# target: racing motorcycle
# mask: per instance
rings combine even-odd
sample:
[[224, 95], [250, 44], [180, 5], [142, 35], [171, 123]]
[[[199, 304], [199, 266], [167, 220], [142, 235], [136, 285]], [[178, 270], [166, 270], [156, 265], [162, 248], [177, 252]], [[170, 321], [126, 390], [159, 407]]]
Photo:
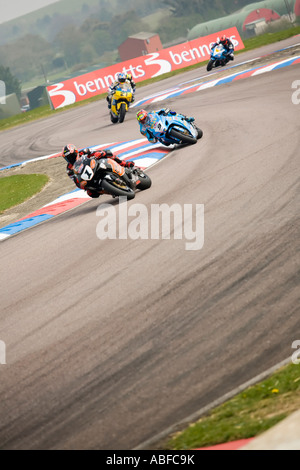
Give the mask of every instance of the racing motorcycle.
[[203, 136], [203, 131], [196, 126], [194, 122], [188, 122], [186, 116], [178, 113], [175, 115], [161, 115], [157, 114], [155, 115], [151, 125], [151, 131], [149, 128], [149, 132], [163, 144], [167, 146], [171, 144], [194, 144]]
[[[228, 63], [230, 59], [228, 55], [228, 51], [221, 45], [223, 44], [218, 44], [212, 49], [211, 53], [211, 57], [207, 65], [207, 71], [211, 71], [213, 67], [224, 66]], [[233, 56], [233, 50], [229, 55]]]
[[119, 83], [115, 90], [114, 94], [112, 96], [111, 103], [110, 116], [112, 123], [122, 123], [124, 120], [127, 112], [132, 101], [133, 93], [131, 86], [127, 82], [123, 83]]
[[104, 194], [108, 194], [114, 197], [125, 196], [129, 200], [135, 198], [135, 189], [144, 190], [150, 188], [152, 182], [149, 176], [144, 173], [140, 168], [136, 167], [129, 169], [125, 168], [112, 159], [108, 158], [102, 158], [98, 160], [84, 155], [74, 163], [74, 172], [81, 189], [88, 190], [98, 191], [99, 195]]

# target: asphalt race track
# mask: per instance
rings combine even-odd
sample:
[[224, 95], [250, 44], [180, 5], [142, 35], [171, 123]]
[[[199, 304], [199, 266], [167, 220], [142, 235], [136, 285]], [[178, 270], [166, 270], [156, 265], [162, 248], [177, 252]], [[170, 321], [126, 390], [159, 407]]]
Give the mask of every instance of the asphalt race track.
[[[143, 204], [148, 211], [148, 223], [151, 227], [151, 204], [204, 205], [204, 246], [197, 250], [186, 250], [186, 239], [145, 239], [99, 240], [96, 231], [100, 220], [97, 209], [100, 202], [109, 203], [118, 214], [118, 203], [105, 196], [1, 242], [1, 282], [0, 339], [6, 343], [6, 365], [0, 365], [0, 449], [133, 449], [262, 372], [292, 355], [292, 342], [299, 339], [299, 184], [300, 106], [292, 103], [292, 83], [300, 78], [300, 64], [268, 73], [180, 97], [160, 104], [195, 117], [205, 136], [195, 145], [177, 150], [147, 171], [154, 183], [148, 191], [138, 193], [127, 205]], [[123, 125], [110, 125], [105, 100], [54, 115], [50, 118], [1, 133], [1, 166], [60, 151], [65, 143], [72, 142], [81, 147], [108, 142], [132, 140], [140, 137], [134, 109], [129, 112]], [[140, 98], [206, 74], [205, 66], [137, 90]], [[237, 56], [235, 64], [300, 42], [297, 38]]]

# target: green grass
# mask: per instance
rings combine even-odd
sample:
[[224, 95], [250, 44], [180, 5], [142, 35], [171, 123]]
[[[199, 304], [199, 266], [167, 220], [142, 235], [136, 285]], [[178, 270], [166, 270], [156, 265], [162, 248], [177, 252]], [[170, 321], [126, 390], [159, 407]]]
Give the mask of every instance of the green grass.
[[[48, 105], [37, 108], [28, 112], [19, 114], [5, 119], [0, 120], [0, 131], [4, 130], [42, 118], [45, 118], [59, 112], [64, 112], [74, 107], [83, 106], [92, 102], [106, 98], [106, 93], [93, 97], [53, 111]], [[237, 52], [237, 54], [279, 41], [286, 39], [295, 35], [300, 34], [300, 26], [299, 26], [278, 32], [270, 33], [244, 40], [245, 49]], [[199, 67], [199, 65], [204, 66], [208, 61], [203, 62], [174, 71], [165, 74], [155, 78], [150, 79], [137, 83], [137, 88], [139, 88], [154, 83]]]
[[0, 120], [0, 130], [5, 130], [9, 128], [13, 127], [45, 117], [49, 117], [52, 113], [52, 112], [48, 105], [46, 105], [24, 113], [22, 113]]
[[84, 106], [89, 103], [105, 98], [107, 93], [98, 95], [83, 101], [78, 102], [68, 106], [54, 110], [50, 109], [50, 106], [46, 105], [37, 108], [5, 119], [0, 120], [0, 131], [4, 130], [31, 122], [42, 118], [46, 118], [55, 114], [71, 109], [75, 107]]
[[300, 33], [300, 26], [295, 26], [297, 27], [290, 28], [286, 30], [276, 32], [268, 33], [248, 39], [243, 41], [245, 48], [243, 50], [251, 50], [263, 46], [287, 39], [296, 35]]
[[289, 364], [278, 371], [267, 379], [245, 390], [227, 402], [214, 409], [206, 416], [191, 424], [187, 429], [175, 434], [163, 444], [163, 449], [176, 450], [183, 450], [199, 448], [256, 436], [267, 430], [286, 417], [291, 413], [299, 409], [300, 403], [300, 365]]
[[48, 176], [41, 174], [34, 174], [30, 175], [15, 175], [7, 177], [0, 177], [0, 214], [4, 212], [5, 210], [20, 204], [40, 191], [49, 180]]

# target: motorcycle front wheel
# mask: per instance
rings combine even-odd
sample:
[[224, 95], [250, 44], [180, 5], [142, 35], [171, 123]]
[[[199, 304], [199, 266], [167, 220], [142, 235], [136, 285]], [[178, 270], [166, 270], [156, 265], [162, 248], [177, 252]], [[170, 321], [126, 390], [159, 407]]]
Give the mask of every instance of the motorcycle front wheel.
[[142, 191], [143, 190], [149, 189], [151, 186], [152, 182], [149, 176], [143, 173], [139, 174], [139, 181], [136, 186], [136, 188]]
[[119, 122], [122, 123], [124, 121], [126, 113], [126, 104], [124, 103], [122, 103], [120, 107], [119, 114]]
[[181, 143], [186, 144], [193, 144], [197, 143], [197, 138], [195, 138], [189, 135], [184, 134], [177, 130], [173, 128], [169, 131], [169, 135], [172, 137], [181, 141]]
[[129, 200], [133, 199], [135, 196], [135, 192], [125, 184], [121, 186], [114, 181], [109, 181], [104, 179], [101, 185], [103, 190], [113, 196], [121, 196], [125, 197]]
[[197, 139], [198, 139], [202, 138], [203, 134], [203, 132], [200, 128], [196, 127], [198, 134], [197, 135]]
[[207, 65], [207, 71], [211, 71], [213, 66], [214, 61], [211, 59], [210, 59]]

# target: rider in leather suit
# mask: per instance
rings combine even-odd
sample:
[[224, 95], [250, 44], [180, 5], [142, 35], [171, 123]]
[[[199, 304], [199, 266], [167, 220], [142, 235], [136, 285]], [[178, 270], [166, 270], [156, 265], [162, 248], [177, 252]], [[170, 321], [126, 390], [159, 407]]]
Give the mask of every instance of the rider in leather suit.
[[216, 46], [221, 44], [224, 48], [226, 51], [226, 57], [230, 60], [234, 60], [234, 56], [233, 54], [234, 50], [234, 46], [231, 40], [225, 36], [223, 36], [211, 46], [211, 50]]
[[[140, 133], [146, 137], [150, 143], [156, 143], [158, 140], [151, 131], [152, 123], [155, 123], [154, 118], [155, 114], [167, 116], [168, 115], [176, 115], [177, 113], [167, 108], [162, 108], [161, 110], [148, 112], [143, 109], [137, 112], [136, 116], [138, 121], [140, 125]], [[195, 118], [191, 117], [190, 118], [186, 117], [187, 122], [193, 122]]]
[[108, 95], [106, 99], [108, 103], [108, 107], [110, 110], [111, 106], [112, 97], [114, 93], [117, 86], [121, 83], [125, 83], [125, 82], [129, 83], [132, 89], [132, 100], [131, 102], [133, 103], [135, 99], [136, 84], [133, 79], [131, 74], [130, 73], [124, 74], [126, 73], [119, 73], [116, 80], [111, 85], [108, 90]]
[[[97, 151], [92, 151], [88, 148], [78, 151], [76, 147], [72, 144], [68, 144], [63, 148], [62, 155], [65, 160], [66, 160], [67, 164], [66, 170], [68, 175], [72, 180], [77, 187], [81, 188], [76, 176], [74, 172], [74, 165], [77, 159], [78, 159], [84, 155], [86, 155], [90, 158], [100, 159], [103, 158], [109, 158], [115, 161], [122, 166], [129, 169], [134, 167], [134, 161], [124, 161], [120, 159], [112, 153], [110, 149], [99, 150]], [[96, 198], [100, 196], [99, 192], [89, 189], [85, 192], [92, 198]]]

